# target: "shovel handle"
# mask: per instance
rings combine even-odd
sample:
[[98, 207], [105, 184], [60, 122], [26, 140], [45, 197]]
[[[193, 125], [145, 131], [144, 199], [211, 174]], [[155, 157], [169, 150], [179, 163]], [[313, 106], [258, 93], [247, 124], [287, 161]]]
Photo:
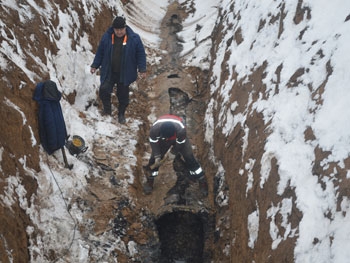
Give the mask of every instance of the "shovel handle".
[[164, 155], [162, 159], [158, 162], [151, 165], [150, 164], [150, 169], [152, 170], [156, 168], [161, 166], [167, 159], [171, 150], [173, 146], [171, 146]]

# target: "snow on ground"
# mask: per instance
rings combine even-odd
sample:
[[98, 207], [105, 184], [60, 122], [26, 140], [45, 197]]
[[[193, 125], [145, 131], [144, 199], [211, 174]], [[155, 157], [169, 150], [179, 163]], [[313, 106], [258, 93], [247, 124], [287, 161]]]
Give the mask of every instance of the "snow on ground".
[[[226, 52], [231, 51], [227, 67], [230, 72], [235, 68], [239, 79], [245, 79], [258, 67], [267, 60], [266, 76], [264, 80], [268, 96], [253, 102], [253, 109], [263, 113], [266, 122], [271, 121], [270, 132], [262, 159], [261, 188], [267, 179], [271, 158], [277, 158], [280, 178], [277, 192], [282, 195], [288, 183], [295, 188], [297, 208], [303, 213], [295, 250], [295, 262], [346, 262], [350, 256], [348, 247], [350, 234], [350, 198], [343, 198], [340, 211], [336, 210], [337, 191], [332, 182], [333, 178], [324, 179], [325, 189], [321, 188], [311, 169], [315, 158], [314, 150], [316, 146], [333, 153], [323, 163], [324, 168], [333, 161], [344, 167], [343, 160], [349, 156], [350, 134], [350, 109], [346, 106], [350, 100], [348, 65], [350, 60], [348, 46], [350, 39], [349, 2], [339, 0], [331, 1], [303, 1], [302, 6], [311, 9], [311, 17], [303, 19], [298, 25], [293, 22], [298, 1], [275, 1], [219, 0], [213, 1], [193, 0], [195, 12], [183, 22], [184, 29], [178, 35], [184, 42], [183, 55], [188, 65], [208, 68], [208, 56], [211, 43], [209, 37], [218, 19], [218, 8], [228, 9], [234, 4], [233, 12], [227, 11], [223, 14], [223, 38], [217, 50], [217, 58], [213, 66], [214, 78], [211, 87], [211, 92], [221, 89], [221, 93], [228, 97], [232, 79], [219, 88], [221, 64]], [[69, 155], [69, 162], [74, 162], [72, 176], [67, 177], [64, 169], [60, 168], [63, 161], [61, 155], [57, 153], [50, 157], [43, 154], [41, 165], [42, 172], [36, 174], [28, 168], [28, 173], [36, 177], [39, 183], [39, 199], [49, 196], [47, 200], [40, 200], [47, 208], [37, 211], [27, 203], [32, 200], [24, 200], [25, 192], [17, 175], [7, 178], [7, 192], [0, 196], [1, 203], [11, 205], [13, 191], [17, 192], [23, 207], [37, 226], [46, 231], [40, 239], [31, 241], [30, 253], [37, 256], [36, 262], [46, 262], [43, 253], [48, 246], [62, 252], [69, 244], [74, 232], [77, 241], [72, 245], [72, 258], [77, 262], [88, 262], [89, 245], [79, 238], [79, 233], [73, 222], [82, 219], [78, 209], [72, 208], [72, 217], [68, 214], [59, 188], [65, 189], [64, 194], [67, 200], [87, 185], [85, 176], [90, 168], [87, 164]], [[63, 100], [62, 105], [69, 133], [82, 135], [90, 148], [96, 133], [106, 136], [119, 136], [120, 143], [131, 140], [135, 134], [130, 133], [120, 136], [118, 128], [107, 121], [99, 120], [99, 114], [92, 109], [87, 112], [87, 118], [96, 121], [94, 126], [82, 122], [78, 112], [84, 110], [87, 101], [95, 99], [99, 81], [98, 76], [89, 74], [89, 66], [93, 59], [94, 53], [86, 35], [80, 38], [75, 51], [71, 50], [70, 38], [76, 14], [72, 12], [64, 13], [58, 15], [60, 31], [58, 39], [52, 34], [60, 50], [57, 56], [47, 53], [48, 61], [44, 67], [50, 74], [51, 79], [57, 82], [60, 90], [67, 94], [76, 89], [78, 98], [73, 106]], [[129, 24], [143, 37], [147, 47], [156, 48], [159, 42], [158, 35], [160, 22], [170, 1], [139, 0], [133, 10], [125, 10], [119, 1], [105, 1], [110, 7], [125, 15]], [[26, 61], [20, 47], [15, 50], [15, 36], [12, 40], [3, 34], [4, 40], [1, 44], [0, 67], [5, 68], [7, 64], [4, 55], [10, 59], [26, 73], [31, 80], [37, 75], [26, 68]], [[285, 220], [283, 224], [290, 238], [296, 231], [290, 228], [286, 218], [290, 210], [290, 198], [269, 209], [269, 217], [273, 218], [279, 212]], [[209, 103], [206, 115], [207, 141], [213, 143], [213, 110], [218, 106], [213, 99]], [[3, 0], [2, 5], [19, 11], [20, 21], [30, 21], [31, 14], [24, 4], [20, 6], [10, 0]], [[249, 216], [250, 241], [248, 245], [253, 248], [257, 235], [259, 210]], [[280, 13], [284, 3], [286, 16], [283, 22], [283, 33], [279, 35], [279, 22], [267, 23], [259, 30], [260, 21], [269, 21]], [[100, 4], [94, 0], [82, 1], [96, 8], [86, 8], [86, 19], [93, 22]], [[270, 230], [273, 241], [272, 248], [276, 249], [279, 243], [288, 236], [281, 236], [273, 223]], [[306, 71], [298, 80], [299, 84], [291, 89], [286, 86], [290, 78], [301, 67]], [[234, 40], [230, 46], [225, 45], [232, 36], [232, 29], [241, 28], [243, 41], [238, 45]], [[52, 10], [49, 3], [42, 9], [32, 1], [26, 3], [48, 18]], [[317, 89], [326, 79], [328, 61], [333, 71], [322, 94], [317, 94]], [[305, 141], [304, 132], [307, 127], [312, 128], [316, 138], [312, 141]], [[276, 68], [282, 64], [280, 83], [276, 94]], [[226, 126], [228, 133], [234, 129], [222, 116], [219, 125]], [[244, 116], [250, 112], [234, 113], [243, 115], [233, 125], [244, 125]], [[222, 115], [230, 107], [234, 112], [235, 108], [227, 104], [222, 106]], [[126, 249], [120, 240], [116, 240], [114, 245]], [[328, 211], [332, 211], [332, 221], [324, 216]], [[157, 61], [149, 49], [150, 61]], [[312, 241], [316, 236], [320, 242], [315, 246]], [[139, 120], [131, 120], [136, 130]], [[135, 144], [131, 144], [129, 152], [133, 152]], [[27, 231], [30, 237], [33, 229], [29, 227]], [[1, 21], [2, 28], [7, 26]], [[300, 33], [305, 30], [301, 39]], [[315, 102], [323, 100], [322, 104]]]
[[[239, 79], [245, 79], [258, 67], [267, 61], [266, 76], [263, 81], [267, 89], [267, 96], [252, 103], [254, 109], [264, 114], [265, 122], [271, 121], [270, 130], [262, 160], [261, 187], [263, 188], [268, 175], [271, 158], [277, 158], [280, 178], [277, 191], [281, 196], [288, 184], [295, 189], [297, 208], [304, 214], [298, 229], [299, 233], [295, 250], [295, 262], [347, 262], [350, 253], [347, 247], [350, 241], [349, 223], [348, 219], [349, 209], [349, 198], [343, 198], [341, 211], [337, 211], [337, 190], [332, 181], [336, 179], [337, 170], [332, 177], [322, 179], [326, 186], [322, 188], [316, 175], [312, 174], [312, 166], [315, 159], [314, 148], [318, 146], [325, 151], [332, 151], [331, 155], [322, 162], [325, 170], [331, 161], [339, 164], [344, 169], [344, 159], [349, 157], [350, 133], [350, 110], [347, 104], [350, 99], [350, 91], [348, 86], [350, 75], [346, 73], [350, 59], [346, 46], [350, 39], [350, 25], [349, 18], [350, 2], [338, 1], [333, 2], [325, 1], [302, 1], [302, 7], [311, 10], [309, 20], [304, 13], [304, 18], [298, 25], [293, 21], [297, 7], [298, 1], [250, 1], [242, 0], [233, 2], [222, 1], [221, 7], [233, 7], [233, 12], [227, 12], [224, 17], [224, 33], [213, 68], [214, 74], [211, 90], [228, 91], [224, 93], [227, 97], [232, 83], [229, 79], [220, 87], [220, 73], [225, 52], [230, 52], [227, 69], [237, 71]], [[236, 30], [241, 29], [243, 41], [238, 44], [233, 40], [231, 46], [225, 46], [232, 35], [230, 27]], [[206, 116], [207, 128], [213, 130], [212, 111], [218, 106], [212, 98]], [[279, 33], [280, 23], [268, 23], [281, 12], [281, 5], [285, 5], [284, 12], [286, 16], [283, 21], [283, 33]], [[225, 115], [231, 105], [220, 105], [222, 116], [219, 123], [222, 127], [229, 126], [230, 119]], [[298, 85], [292, 88], [287, 87], [291, 77], [299, 69], [305, 69], [305, 73], [298, 78]], [[277, 228], [271, 228], [271, 237], [274, 241], [272, 249], [276, 249], [281, 240], [286, 238], [275, 232]], [[317, 93], [320, 86], [327, 78], [327, 62], [332, 68], [332, 74], [329, 78], [323, 94]], [[311, 126], [316, 138], [311, 141], [305, 141], [304, 131]], [[285, 219], [283, 205], [282, 203], [276, 209], [270, 209], [270, 218], [280, 213]], [[283, 65], [280, 75], [280, 82], [276, 91], [276, 70], [279, 65]], [[207, 141], [213, 142], [212, 131], [207, 129]], [[244, 121], [230, 123], [244, 127]], [[329, 211], [333, 214], [332, 220], [325, 216]], [[260, 29], [261, 21], [268, 22]], [[234, 111], [235, 116], [248, 113], [241, 113]], [[315, 237], [320, 241], [313, 245]], [[241, 20], [235, 20], [239, 15]]]

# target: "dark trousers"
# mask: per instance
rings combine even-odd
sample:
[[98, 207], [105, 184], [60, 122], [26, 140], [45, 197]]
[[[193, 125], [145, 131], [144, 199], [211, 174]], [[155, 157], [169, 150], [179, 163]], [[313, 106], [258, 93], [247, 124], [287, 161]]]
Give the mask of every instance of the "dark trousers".
[[119, 82], [119, 73], [114, 73], [111, 77], [101, 84], [99, 91], [99, 96], [103, 104], [104, 110], [107, 113], [111, 113], [111, 93], [113, 92], [113, 88], [116, 83], [117, 87], [116, 94], [118, 99], [119, 105], [119, 111], [123, 111], [123, 115], [124, 113], [126, 108], [129, 103], [129, 86], [125, 86], [124, 84]]
[[[196, 159], [195, 158], [193, 153], [191, 144], [188, 138], [186, 141], [181, 147], [177, 148], [175, 146], [174, 151], [182, 156], [185, 162], [186, 166], [186, 168], [190, 170], [190, 171], [194, 171], [200, 167], [200, 165]], [[161, 158], [163, 158], [166, 153], [171, 146], [172, 145], [171, 143], [167, 143], [167, 141], [160, 141]], [[149, 161], [149, 166], [150, 166], [155, 163], [155, 159], [153, 153], [152, 153], [150, 158]], [[151, 171], [158, 171], [159, 167], [156, 168]]]

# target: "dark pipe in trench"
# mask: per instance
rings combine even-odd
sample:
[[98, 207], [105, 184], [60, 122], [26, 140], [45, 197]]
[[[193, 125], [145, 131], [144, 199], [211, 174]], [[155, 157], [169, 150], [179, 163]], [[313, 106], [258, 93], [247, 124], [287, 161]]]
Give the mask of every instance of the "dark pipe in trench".
[[165, 214], [156, 221], [160, 242], [160, 247], [161, 253], [159, 262], [166, 263], [175, 263], [173, 262], [182, 263], [202, 263], [203, 261], [204, 235], [202, 219], [196, 214], [185, 211], [176, 212]]

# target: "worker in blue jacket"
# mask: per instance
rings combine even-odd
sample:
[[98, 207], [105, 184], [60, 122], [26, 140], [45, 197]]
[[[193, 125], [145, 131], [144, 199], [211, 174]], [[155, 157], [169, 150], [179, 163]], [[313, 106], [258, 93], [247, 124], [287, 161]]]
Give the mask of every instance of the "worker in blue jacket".
[[142, 42], [140, 36], [136, 33], [127, 25], [124, 17], [118, 16], [113, 20], [112, 26], [108, 28], [102, 37], [100, 42], [93, 62], [91, 66], [91, 74], [95, 73], [97, 69], [100, 69], [100, 83], [99, 96], [103, 105], [103, 115], [111, 115], [111, 95], [114, 85], [117, 84], [117, 89], [116, 94], [119, 102], [118, 109], [118, 119], [119, 123], [126, 123], [125, 111], [129, 103], [129, 85], [137, 79], [138, 75], [142, 78], [146, 78], [146, 56], [144, 47]]

